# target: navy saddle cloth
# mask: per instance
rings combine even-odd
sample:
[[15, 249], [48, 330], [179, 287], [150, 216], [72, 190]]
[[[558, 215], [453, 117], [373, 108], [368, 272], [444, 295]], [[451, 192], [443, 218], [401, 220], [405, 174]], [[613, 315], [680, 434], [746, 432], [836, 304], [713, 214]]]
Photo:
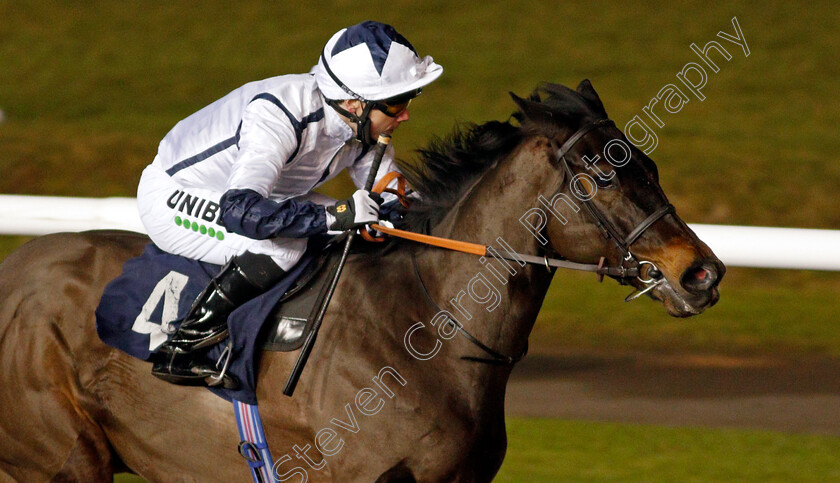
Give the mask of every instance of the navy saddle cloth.
[[[97, 331], [102, 341], [109, 345], [140, 359], [149, 360], [155, 351], [174, 331], [201, 291], [220, 270], [221, 266], [202, 262], [163, 252], [153, 244], [148, 244], [141, 256], [126, 262], [121, 275], [107, 285], [96, 312]], [[229, 370], [241, 383], [238, 389], [209, 388], [216, 394], [228, 400], [234, 399], [250, 404], [256, 404], [256, 376], [259, 351], [265, 345], [271, 348], [274, 335], [262, 330], [263, 326], [273, 324], [271, 330], [278, 324], [271, 316], [278, 303], [301, 276], [314, 268], [326, 244], [323, 240], [312, 241], [299, 263], [271, 290], [239, 307], [229, 316], [228, 323], [232, 348]], [[219, 359], [228, 341], [224, 341], [209, 351], [208, 356], [211, 360]], [[283, 350], [293, 350], [299, 347], [298, 343]]]

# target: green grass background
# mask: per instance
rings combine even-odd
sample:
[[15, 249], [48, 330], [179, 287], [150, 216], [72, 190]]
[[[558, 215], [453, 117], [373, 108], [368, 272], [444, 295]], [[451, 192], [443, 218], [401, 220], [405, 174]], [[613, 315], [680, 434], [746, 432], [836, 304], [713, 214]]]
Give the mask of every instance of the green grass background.
[[511, 418], [508, 422], [509, 452], [496, 482], [551, 482], [568, 481], [701, 482], [720, 481], [765, 482], [838, 481], [840, 477], [840, 438], [811, 435], [788, 435], [770, 432], [657, 427], [627, 424], [601, 423]]
[[[179, 120], [245, 82], [282, 73], [308, 71], [327, 37], [341, 27], [370, 17], [393, 23], [424, 53], [433, 54], [446, 71], [412, 106], [412, 120], [401, 128], [395, 141], [400, 157], [411, 159], [414, 149], [451, 130], [455, 122], [506, 119], [514, 108], [507, 91], [525, 95], [543, 80], [575, 85], [583, 78], [591, 78], [612, 117], [622, 125], [634, 117], [686, 63], [699, 61], [688, 45], [717, 40], [734, 56], [728, 62], [719, 57], [720, 73], [709, 73], [705, 102], [693, 99], [677, 114], [660, 114], [666, 126], [657, 130], [659, 145], [652, 157], [658, 162], [663, 186], [685, 221], [704, 223], [837, 228], [840, 224], [839, 104], [837, 100], [840, 13], [829, 3], [759, 2], [697, 4], [657, 1], [626, 4], [603, 2], [365, 2], [239, 2], [63, 2], [0, 2], [0, 107], [9, 119], [0, 125], [0, 193], [82, 196], [134, 196], [141, 169], [153, 158], [159, 139]], [[625, 289], [610, 283], [599, 286], [577, 274], [559, 272], [532, 339], [535, 346], [625, 350], [840, 355], [834, 307], [840, 276], [830, 273], [736, 269], [727, 272], [720, 304], [699, 318], [671, 320], [659, 305], [646, 301], [624, 304]], [[732, 33], [731, 17], [737, 17], [751, 52], [747, 58], [739, 47], [716, 37], [717, 31]], [[26, 238], [0, 237], [0, 257]], [[346, 178], [327, 187], [334, 196], [350, 190]]]
[[[660, 168], [662, 185], [685, 221], [701, 223], [839, 228], [840, 224], [840, 148], [837, 53], [840, 49], [840, 13], [831, 2], [556, 2], [552, 1], [252, 2], [193, 1], [153, 2], [29, 1], [0, 3], [0, 107], [8, 119], [0, 125], [0, 193], [78, 196], [134, 196], [141, 169], [153, 158], [159, 139], [179, 120], [245, 82], [279, 74], [308, 71], [327, 38], [339, 28], [372, 17], [395, 25], [423, 55], [431, 53], [446, 71], [411, 107], [412, 120], [395, 137], [398, 155], [411, 159], [412, 150], [451, 130], [455, 122], [506, 119], [514, 108], [506, 92], [526, 95], [542, 80], [574, 86], [583, 78], [591, 79], [612, 116], [621, 126], [637, 114], [686, 63], [698, 61], [688, 46], [718, 40], [734, 56], [729, 62], [719, 59], [720, 73], [710, 73], [703, 103], [693, 98], [677, 115], [662, 114], [666, 127], [656, 130], [660, 144], [652, 156]], [[558, 273], [531, 340], [536, 350], [551, 349], [808, 356], [840, 356], [836, 309], [840, 275], [833, 273], [730, 268], [722, 285], [722, 301], [704, 315], [686, 320], [669, 318], [661, 307], [646, 300], [624, 305], [625, 288], [576, 273]], [[705, 481], [743, 468], [736, 463], [751, 456], [754, 445], [768, 445], [800, 459], [790, 465], [809, 469], [830, 468], [818, 474], [837, 479], [837, 468], [808, 458], [814, 447], [837, 453], [836, 440], [718, 432], [686, 433], [580, 423], [514, 421], [510, 457], [502, 473], [510, 477], [554, 467], [538, 458], [565, 460], [561, 479], [647, 479], [645, 469], [665, 479], [684, 479], [665, 463], [682, 464], [684, 438], [711, 438], [731, 447], [732, 463], [713, 466]], [[517, 428], [534, 437], [521, 438], [522, 445], [554, 430], [593, 441], [567, 444], [557, 438], [517, 457]], [[732, 33], [731, 17], [736, 15], [752, 53], [746, 58], [740, 48], [715, 36], [718, 31]], [[765, 460], [748, 479], [787, 479], [762, 471], [782, 462], [769, 449]], [[630, 436], [636, 430], [668, 442], [654, 451]], [[600, 451], [596, 461], [568, 463], [570, 450]], [[698, 468], [716, 445], [711, 443], [687, 455]], [[0, 237], [0, 258], [27, 238]], [[345, 179], [328, 187], [334, 196], [350, 189]], [[599, 439], [622, 442], [618, 451], [596, 445]], [[603, 459], [602, 470], [583, 471]]]

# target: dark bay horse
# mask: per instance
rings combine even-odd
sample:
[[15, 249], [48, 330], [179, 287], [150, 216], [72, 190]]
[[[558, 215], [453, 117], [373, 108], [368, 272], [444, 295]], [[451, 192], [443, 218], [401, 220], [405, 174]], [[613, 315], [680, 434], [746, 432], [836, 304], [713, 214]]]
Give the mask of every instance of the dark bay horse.
[[[488, 357], [476, 344], [456, 333], [440, 306], [483, 344], [506, 357], [522, 354], [553, 275], [546, 267], [502, 261], [400, 242], [389, 249], [351, 256], [293, 399], [280, 394], [297, 353], [262, 353], [258, 391], [263, 422], [280, 481], [490, 481], [501, 466], [506, 448], [504, 398], [512, 363], [469, 360]], [[248, 481], [247, 467], [235, 449], [239, 440], [231, 405], [203, 388], [171, 386], [149, 375], [150, 366], [99, 342], [94, 325], [94, 311], [106, 283], [118, 275], [125, 260], [140, 254], [148, 239], [140, 234], [105, 231], [45, 236], [30, 242], [9, 256], [0, 266], [0, 481], [110, 481], [114, 471], [132, 471], [152, 481]], [[613, 277], [647, 291], [675, 317], [700, 313], [719, 299], [717, 286], [726, 269], [708, 248], [668, 206], [652, 161], [634, 147], [615, 145], [623, 136], [617, 128], [602, 121], [608, 117], [588, 80], [575, 90], [547, 84], [526, 100], [515, 97], [517, 123], [495, 122], [461, 129], [420, 153], [423, 163], [406, 174], [422, 198], [407, 214], [407, 225], [441, 237], [491, 245], [500, 239], [516, 253], [558, 256], [580, 263], [623, 266], [628, 255], [642, 263], [640, 276]], [[614, 152], [603, 151], [612, 142]]]

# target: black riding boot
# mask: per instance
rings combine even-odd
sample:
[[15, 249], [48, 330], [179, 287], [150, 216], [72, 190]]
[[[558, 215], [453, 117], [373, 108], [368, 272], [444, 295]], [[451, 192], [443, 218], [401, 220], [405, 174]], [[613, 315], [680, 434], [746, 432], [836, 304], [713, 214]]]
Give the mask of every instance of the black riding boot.
[[[176, 384], [193, 385], [205, 385], [209, 376], [218, 376], [222, 371], [222, 367], [217, 368], [215, 363], [206, 358], [206, 350], [228, 337], [227, 316], [239, 306], [268, 290], [284, 276], [285, 272], [266, 255], [256, 255], [247, 252], [232, 259], [199, 295], [175, 334], [158, 349], [152, 371], [153, 375]], [[213, 380], [216, 385], [223, 384], [228, 385], [230, 381]]]

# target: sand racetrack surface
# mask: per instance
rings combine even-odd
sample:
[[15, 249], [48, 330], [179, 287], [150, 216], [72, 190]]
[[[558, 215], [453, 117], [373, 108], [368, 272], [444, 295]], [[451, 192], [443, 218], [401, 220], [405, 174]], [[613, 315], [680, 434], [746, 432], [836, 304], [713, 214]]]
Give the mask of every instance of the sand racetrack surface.
[[808, 433], [840, 436], [840, 361], [828, 359], [784, 359], [705, 356], [597, 355], [532, 353], [518, 364], [508, 385], [506, 411], [509, 416], [547, 417], [582, 420], [627, 422], [679, 426], [753, 428], [795, 433]]

